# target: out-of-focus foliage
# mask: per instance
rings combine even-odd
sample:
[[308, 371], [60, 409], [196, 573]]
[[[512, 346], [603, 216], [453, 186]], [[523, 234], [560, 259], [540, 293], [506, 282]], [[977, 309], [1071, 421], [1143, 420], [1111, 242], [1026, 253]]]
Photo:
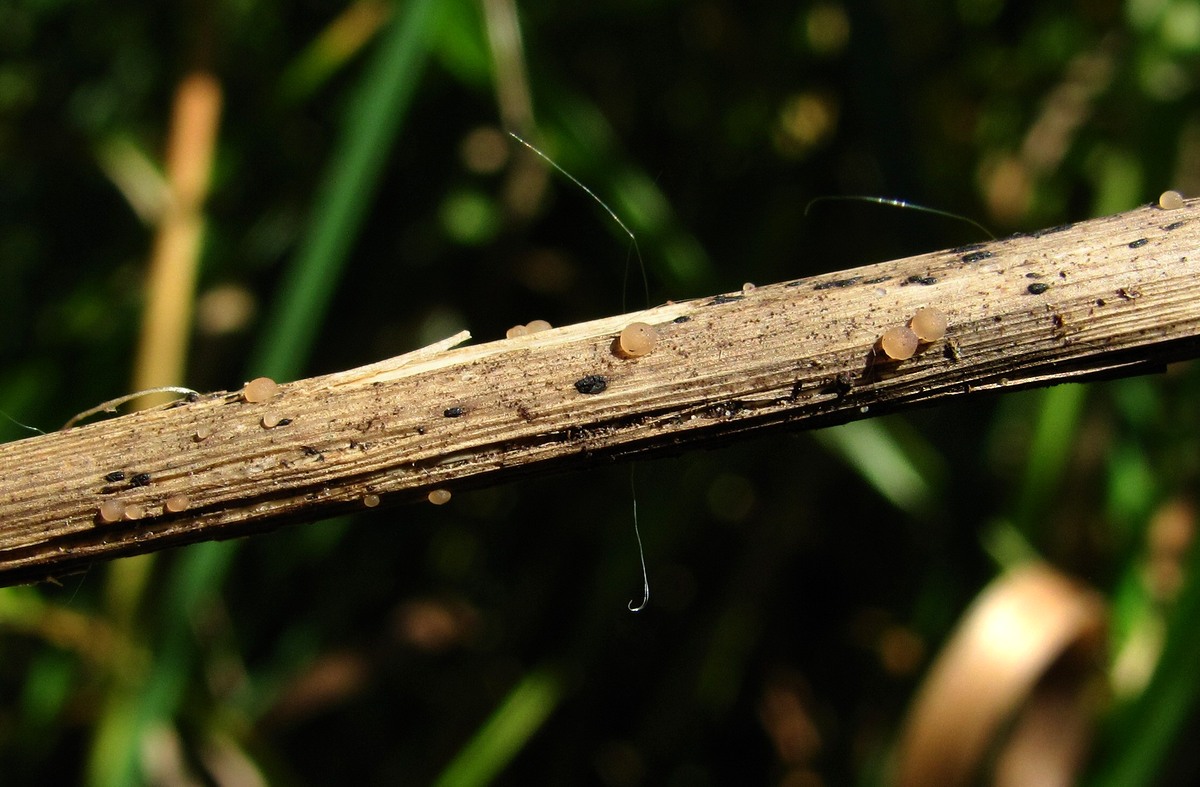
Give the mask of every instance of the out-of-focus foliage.
[[[629, 240], [588, 197], [500, 133], [511, 124], [602, 197], [638, 235], [653, 301], [704, 295], [979, 240], [967, 224], [864, 204], [805, 205], [816, 195], [880, 194], [970, 214], [1002, 234], [1127, 209], [1169, 187], [1200, 195], [1200, 12], [1190, 0], [831, 2], [521, 1], [517, 39], [509, 0], [131, 3], [120, 0], [9, 0], [0, 12], [0, 406], [12, 419], [46, 429], [128, 389], [153, 225], [163, 206], [161, 159], [175, 83], [191, 68], [210, 66], [225, 92], [186, 385], [225, 390], [266, 371], [283, 379], [346, 368], [408, 350], [466, 327], [482, 342], [536, 317], [564, 325], [642, 302], [636, 271], [624, 287]], [[1196, 731], [1199, 588], [1190, 547], [1200, 458], [1200, 373], [1189, 363], [1160, 376], [953, 404], [912, 415], [640, 463], [634, 473], [653, 600], [639, 616], [624, 608], [641, 590], [627, 466], [455, 495], [449, 506], [384, 510], [161, 555], [140, 587], [106, 566], [49, 586], [0, 590], [0, 770], [4, 783], [181, 783], [195, 773], [220, 783], [443, 783], [883, 784], [898, 726], [924, 668], [963, 609], [1006, 561], [1032, 550], [1096, 587], [1112, 602], [1111, 697], [1089, 778], [1100, 784], [1191, 783], [1199, 766], [1182, 742]], [[28, 436], [13, 420], [0, 419], [4, 439]]]

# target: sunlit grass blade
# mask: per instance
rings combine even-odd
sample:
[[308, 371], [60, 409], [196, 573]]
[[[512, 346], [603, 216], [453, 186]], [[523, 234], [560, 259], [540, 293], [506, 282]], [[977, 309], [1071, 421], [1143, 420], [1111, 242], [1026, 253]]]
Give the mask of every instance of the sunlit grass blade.
[[543, 668], [530, 672], [516, 685], [498, 708], [441, 774], [436, 783], [439, 787], [470, 787], [489, 784], [542, 726], [563, 697], [564, 687], [562, 679], [553, 671]]
[[1044, 511], [1053, 498], [1055, 490], [1059, 489], [1068, 466], [1079, 422], [1083, 413], [1088, 388], [1081, 385], [1060, 385], [1046, 390], [1040, 394], [1041, 401], [1016, 504], [1016, 524], [1029, 536], [1033, 527], [1044, 520]]
[[925, 475], [900, 444], [883, 427], [878, 421], [858, 421], [814, 433], [816, 440], [832, 452], [840, 456], [881, 495], [899, 509], [915, 516], [927, 515], [933, 509], [933, 490]]
[[295, 259], [284, 276], [277, 299], [263, 329], [262, 339], [251, 359], [250, 371], [282, 381], [296, 377], [322, 324], [327, 308], [376, 190], [387, 157], [407, 111], [424, 66], [438, 7], [432, 0], [416, 0], [403, 6], [383, 35], [351, 101], [341, 137], [313, 201], [314, 212]]

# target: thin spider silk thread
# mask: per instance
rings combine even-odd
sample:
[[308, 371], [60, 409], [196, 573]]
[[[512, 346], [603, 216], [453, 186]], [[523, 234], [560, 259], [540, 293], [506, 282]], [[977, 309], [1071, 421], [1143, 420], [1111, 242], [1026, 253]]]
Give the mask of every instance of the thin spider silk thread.
[[47, 433], [36, 427], [22, 423], [4, 411], [0, 409], [0, 415], [15, 425], [23, 429], [42, 435]]
[[[515, 140], [527, 148], [585, 192], [589, 196], [604, 210], [630, 239], [632, 244], [632, 249], [638, 261], [642, 279], [647, 309], [650, 304], [649, 288], [647, 272], [637, 239], [633, 232], [606, 203], [587, 186], [534, 145], [511, 130], [507, 133]], [[622, 312], [626, 311], [626, 303], [630, 262], [630, 258], [627, 254], [622, 283]]]
[[[635, 534], [637, 541], [644, 582], [643, 589], [644, 594], [642, 602], [636, 608], [632, 599], [627, 604], [627, 608], [634, 613], [642, 611], [648, 604], [650, 597], [650, 590], [642, 541], [638, 524], [636, 489], [633, 488], [633, 521]], [[631, 466], [631, 488], [635, 487], [633, 469]]]
[[902, 199], [860, 195], [831, 195], [817, 197], [809, 201], [805, 208], [803, 216], [807, 217], [814, 205], [826, 202], [845, 201], [857, 201], [910, 209], [963, 222], [968, 224], [981, 231], [991, 239], [996, 240], [995, 235], [980, 223], [966, 216], [959, 214], [910, 202]]
[[[636, 236], [611, 208], [587, 186], [538, 148], [514, 132], [510, 130], [509, 135], [571, 181], [601, 206], [630, 239], [633, 251], [636, 255], [641, 273], [647, 309], [650, 305], [649, 286], [645, 265]], [[629, 611], [637, 613], [643, 610], [649, 602], [650, 591], [643, 545], [638, 524], [635, 476], [634, 466], [631, 464], [630, 475], [633, 509], [633, 522], [643, 576], [643, 600], [636, 608], [631, 599], [627, 604]], [[627, 254], [622, 283], [622, 313], [626, 310], [630, 258]]]

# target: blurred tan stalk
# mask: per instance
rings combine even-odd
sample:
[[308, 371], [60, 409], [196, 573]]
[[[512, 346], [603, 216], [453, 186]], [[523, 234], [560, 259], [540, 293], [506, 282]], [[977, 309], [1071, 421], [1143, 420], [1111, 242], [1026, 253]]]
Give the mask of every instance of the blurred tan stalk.
[[[184, 77], [176, 93], [166, 154], [166, 174], [170, 191], [166, 210], [161, 217], [149, 265], [146, 287], [146, 306], [134, 369], [132, 385], [134, 390], [182, 384], [184, 375], [198, 261], [201, 251], [204, 225], [203, 206], [208, 193], [222, 100], [221, 88], [215, 78], [207, 72], [196, 71]], [[165, 400], [146, 397], [141, 406], [147, 407]]]

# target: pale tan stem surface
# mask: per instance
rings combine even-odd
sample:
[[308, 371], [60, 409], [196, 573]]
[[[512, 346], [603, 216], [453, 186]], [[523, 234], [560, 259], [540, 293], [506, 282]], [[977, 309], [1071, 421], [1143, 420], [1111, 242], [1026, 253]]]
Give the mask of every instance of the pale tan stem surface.
[[[1180, 210], [1143, 209], [1042, 232], [622, 315], [511, 339], [452, 349], [439, 348], [341, 373], [289, 383], [269, 402], [251, 404], [225, 393], [0, 446], [0, 583], [29, 581], [75, 569], [87, 563], [197, 541], [228, 538], [359, 508], [368, 493], [390, 502], [418, 498], [434, 488], [495, 483], [516, 473], [544, 473], [772, 429], [813, 428], [976, 393], [1161, 369], [1166, 362], [1200, 356], [1200, 210], [1194, 201]], [[901, 363], [885, 363], [872, 349], [881, 332], [906, 321], [920, 306], [936, 306], [949, 316], [948, 334]], [[633, 360], [618, 357], [611, 346], [621, 329], [635, 319], [656, 326], [660, 338], [653, 353]], [[99, 505], [113, 499], [144, 509], [141, 519], [101, 524]], [[104, 480], [120, 470], [125, 480]]]

